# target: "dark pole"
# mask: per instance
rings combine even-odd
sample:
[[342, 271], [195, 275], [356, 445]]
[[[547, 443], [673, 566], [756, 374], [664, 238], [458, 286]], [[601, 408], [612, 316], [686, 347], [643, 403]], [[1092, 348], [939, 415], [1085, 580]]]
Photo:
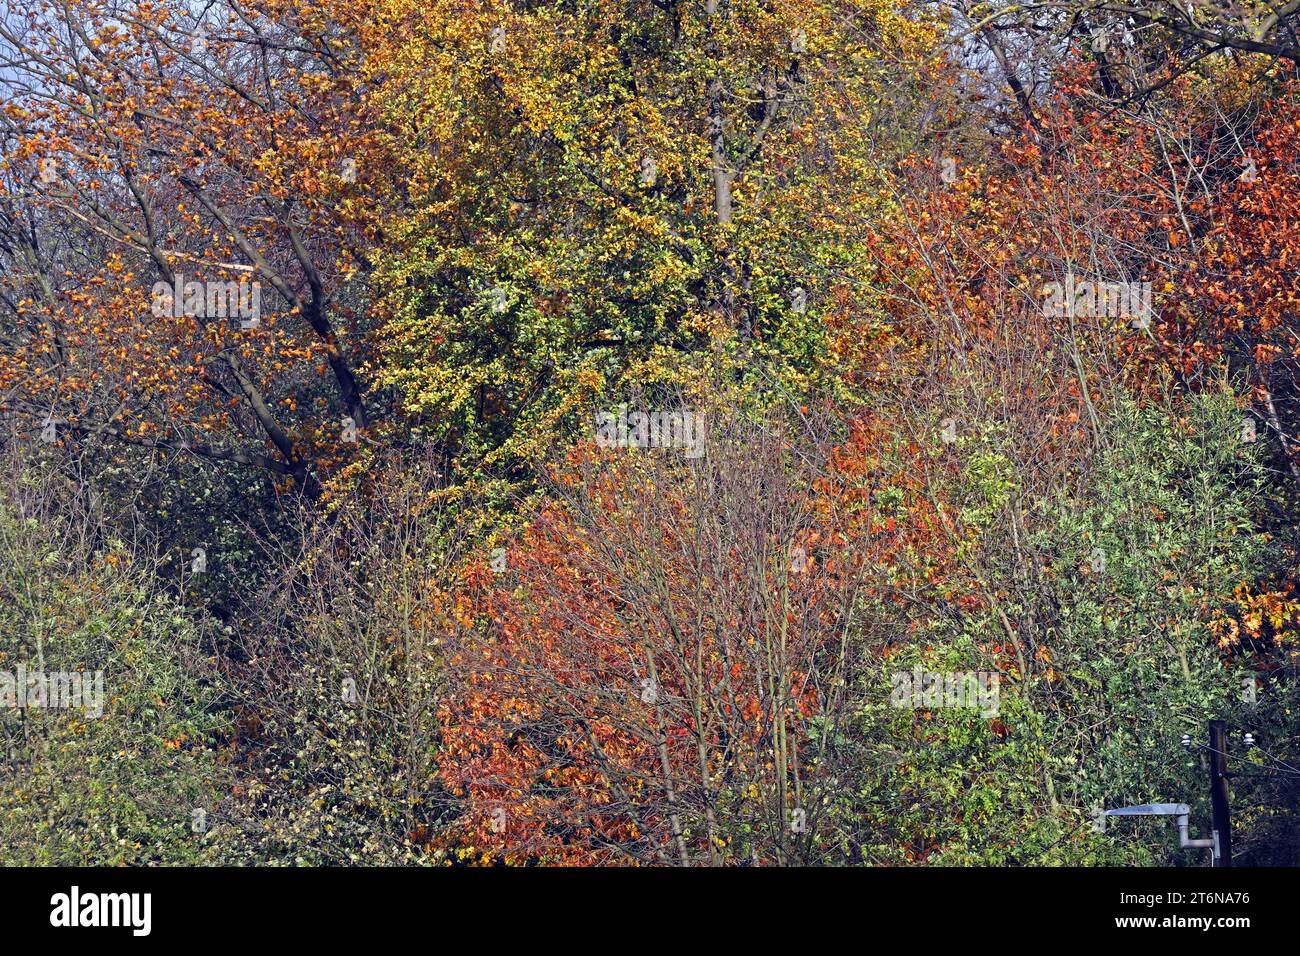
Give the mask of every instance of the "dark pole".
[[1218, 835], [1219, 853], [1215, 866], [1230, 867], [1232, 863], [1232, 844], [1227, 771], [1227, 741], [1225, 721], [1215, 720], [1209, 722], [1210, 772], [1210, 786], [1213, 826]]

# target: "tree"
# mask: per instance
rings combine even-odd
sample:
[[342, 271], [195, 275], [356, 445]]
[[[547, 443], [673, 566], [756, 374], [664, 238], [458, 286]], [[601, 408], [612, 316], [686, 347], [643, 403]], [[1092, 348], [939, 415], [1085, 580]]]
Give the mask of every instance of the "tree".
[[797, 390], [831, 380], [819, 318], [831, 309], [858, 308], [859, 222], [882, 203], [880, 170], [891, 154], [888, 124], [912, 108], [903, 64], [925, 60], [936, 31], [928, 20], [892, 2], [748, 3], [602, 2], [579, 6], [448, 2], [390, 4], [391, 30], [377, 34], [368, 61], [377, 73], [371, 114], [389, 149], [398, 199], [377, 258], [384, 326], [378, 380], [398, 391], [420, 430], [449, 443], [469, 475], [481, 466], [505, 475], [544, 455], [596, 395], [665, 390], [691, 375], [692, 354], [735, 349], [739, 376], [771, 360]]
[[889, 635], [888, 620], [864, 617], [868, 592], [900, 602], [940, 574], [942, 554], [929, 555], [910, 576], [895, 571], [906, 555], [925, 550], [942, 535], [906, 470], [876, 472], [871, 448], [880, 435], [862, 422], [834, 449], [821, 415], [753, 418], [724, 413], [708, 419], [706, 452], [697, 459], [674, 460], [675, 453], [577, 450], [555, 474], [554, 498], [508, 550], [504, 570], [471, 569], [462, 613], [465, 625], [451, 660], [454, 693], [443, 709], [442, 778], [463, 803], [445, 841], [455, 858], [576, 863], [793, 864], [840, 858], [852, 852], [826, 807], [855, 770], [841, 758], [863, 667]]
[[366, 223], [343, 164], [363, 161], [364, 136], [355, 133], [344, 109], [357, 94], [356, 15], [345, 8], [296, 10], [286, 3], [209, 5], [197, 14], [184, 4], [33, 3], [7, 10], [0, 32], [13, 98], [6, 103], [5, 215], [5, 339], [0, 376], [6, 407], [24, 414], [33, 434], [52, 422], [56, 436], [109, 438], [142, 448], [265, 469], [315, 494], [320, 474], [341, 457], [344, 441], [372, 424], [357, 371], [357, 344], [347, 330], [361, 318], [352, 280], [365, 260], [358, 253]]

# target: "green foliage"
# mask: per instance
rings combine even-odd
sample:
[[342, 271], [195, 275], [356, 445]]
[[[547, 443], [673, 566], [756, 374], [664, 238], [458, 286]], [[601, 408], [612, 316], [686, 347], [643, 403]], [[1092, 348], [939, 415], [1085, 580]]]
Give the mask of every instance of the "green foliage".
[[[1242, 673], [1226, 665], [1207, 626], [1213, 611], [1230, 601], [1236, 584], [1262, 575], [1272, 557], [1267, 539], [1255, 526], [1264, 475], [1251, 446], [1241, 443], [1240, 413], [1229, 395], [1200, 395], [1189, 399], [1181, 415], [1126, 405], [1115, 410], [1108, 433], [1110, 444], [1079, 500], [1053, 502], [1045, 509], [1051, 521], [1038, 543], [1053, 562], [1038, 604], [1054, 611], [1043, 641], [1052, 648], [1053, 680], [1037, 692], [1054, 723], [1053, 753], [1068, 757], [1069, 790], [1080, 807], [1114, 806], [1163, 801], [1197, 802], [1204, 795], [1203, 772], [1178, 745], [1183, 733], [1203, 741], [1208, 720], [1232, 716], [1238, 710]], [[1125, 823], [1115, 828], [1114, 841], [1151, 845], [1158, 859], [1185, 859], [1156, 828]]]
[[[992, 670], [994, 662], [964, 635], [948, 635], [951, 643], [906, 646], [882, 661], [868, 675], [853, 737], [861, 751], [861, 780], [838, 811], [848, 829], [860, 833], [862, 861], [880, 864], [982, 865], [1049, 864], [1062, 860], [1062, 843], [1082, 843], [1077, 815], [1044, 799], [1044, 769], [1050, 753], [1045, 717], [1034, 711], [1013, 679]], [[916, 671], [937, 675], [992, 674], [993, 681], [965, 698], [966, 707], [926, 706], [898, 694], [898, 684]]]
[[96, 709], [6, 708], [0, 715], [5, 761], [0, 777], [0, 859], [6, 865], [192, 864], [201, 861], [210, 834], [193, 832], [196, 819], [210, 827], [217, 818], [223, 775], [215, 747], [220, 726], [204, 679], [198, 630], [187, 612], [159, 595], [146, 570], [135, 566], [121, 541], [109, 541], [91, 550], [91, 528], [48, 514], [24, 514], [5, 504], [0, 507], [0, 668], [13, 673], [21, 663], [29, 670], [103, 672], [102, 716], [93, 716]]
[[[1028, 554], [1042, 566], [1023, 568], [992, 533], [979, 547], [965, 540], [960, 551], [996, 597], [991, 607], [933, 618], [866, 677], [859, 716], [860, 783], [840, 811], [868, 861], [972, 865], [1079, 863], [1140, 865], [1197, 862], [1160, 823], [1112, 823], [1105, 834], [1093, 830], [1095, 810], [1139, 803], [1176, 801], [1192, 803], [1194, 826], [1207, 820], [1203, 769], [1179, 744], [1183, 733], [1203, 741], [1208, 720], [1226, 718], [1244, 727], [1240, 669], [1225, 664], [1208, 625], [1214, 611], [1230, 602], [1237, 583], [1264, 575], [1278, 557], [1255, 522], [1265, 477], [1251, 446], [1241, 443], [1240, 416], [1230, 395], [1188, 397], [1178, 410], [1124, 404], [1114, 410], [1106, 431], [1107, 446], [1071, 496], [1040, 503]], [[969, 708], [889, 706], [891, 676], [915, 667], [936, 672], [997, 671], [1002, 689], [995, 718]], [[1007, 459], [982, 442], [969, 444], [954, 498], [967, 503], [960, 514], [979, 533], [1010, 503]]]

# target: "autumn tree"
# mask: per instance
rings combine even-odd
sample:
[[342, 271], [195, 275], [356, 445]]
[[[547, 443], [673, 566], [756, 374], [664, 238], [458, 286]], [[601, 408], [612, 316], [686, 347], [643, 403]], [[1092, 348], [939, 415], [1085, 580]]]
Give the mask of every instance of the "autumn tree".
[[[459, 798], [446, 846], [457, 858], [582, 863], [805, 863], [849, 856], [854, 836], [839, 830], [827, 810], [833, 793], [851, 777], [843, 736], [858, 702], [861, 669], [890, 637], [886, 618], [865, 617], [869, 589], [904, 604], [903, 595], [944, 572], [936, 517], [905, 470], [893, 470], [871, 451], [883, 436], [862, 422], [835, 448], [824, 413], [751, 419], [721, 410], [708, 419], [706, 450], [699, 458], [673, 458], [682, 452], [580, 449], [555, 471], [554, 495], [526, 532], [468, 575], [464, 622], [451, 662], [455, 689], [442, 711], [446, 732], [440, 758], [443, 780]], [[906, 574], [899, 570], [908, 552], [924, 555]]]
[[674, 1], [581, 6], [394, 2], [386, 6], [393, 30], [375, 36], [373, 116], [391, 146], [400, 199], [378, 253], [383, 328], [378, 380], [396, 389], [420, 429], [453, 443], [467, 473], [483, 465], [502, 473], [538, 456], [595, 396], [628, 388], [665, 389], [688, 374], [693, 353], [732, 352], [741, 376], [772, 357], [796, 389], [824, 384], [835, 375], [826, 363], [820, 316], [837, 308], [868, 309], [855, 295], [862, 218], [882, 204], [880, 170], [895, 149], [890, 125], [919, 105], [906, 66], [924, 61], [935, 27], [923, 16], [894, 2], [682, 3]]
[[[130, 4], [11, 4], [0, 27], [7, 77], [4, 225], [6, 342], [0, 372], [6, 407], [24, 415], [34, 435], [52, 424], [50, 437], [105, 438], [146, 449], [259, 468], [312, 493], [341, 452], [344, 417], [364, 436], [372, 421], [359, 374], [361, 303], [353, 280], [366, 263], [359, 249], [365, 217], [357, 213], [355, 167], [364, 170], [363, 139], [342, 108], [357, 94], [356, 12], [280, 4], [234, 5]], [[255, 283], [261, 304], [241, 310], [213, 308], [211, 292], [232, 283], [249, 306]]]

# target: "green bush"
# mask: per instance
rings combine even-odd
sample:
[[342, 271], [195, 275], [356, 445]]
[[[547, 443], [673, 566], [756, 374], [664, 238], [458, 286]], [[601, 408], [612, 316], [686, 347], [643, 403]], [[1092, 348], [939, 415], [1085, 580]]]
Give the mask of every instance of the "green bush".
[[4, 761], [0, 769], [0, 863], [7, 865], [185, 864], [199, 862], [217, 831], [222, 773], [217, 754], [213, 694], [200, 676], [205, 669], [196, 623], [181, 609], [159, 594], [147, 569], [135, 564], [122, 542], [103, 538], [99, 527], [50, 507], [51, 487], [28, 475], [18, 501], [0, 501], [0, 671], [102, 672], [102, 707], [67, 708], [5, 706], [0, 715]]
[[[1231, 602], [1236, 585], [1265, 577], [1280, 559], [1257, 522], [1265, 478], [1253, 446], [1242, 443], [1239, 412], [1227, 394], [1187, 398], [1179, 409], [1122, 405], [1111, 411], [1104, 445], [1070, 493], [1039, 502], [1023, 522], [1033, 534], [1017, 560], [996, 515], [1014, 498], [1011, 475], [994, 429], [965, 451], [967, 464], [949, 498], [963, 503], [959, 519], [976, 534], [961, 544], [961, 560], [976, 567], [997, 605], [966, 613], [951, 608], [917, 623], [916, 636], [864, 677], [858, 732], [858, 780], [838, 812], [865, 861], [946, 864], [1190, 864], [1202, 861], [1203, 851], [1179, 851], [1172, 826], [1149, 820], [1094, 827], [1097, 809], [1169, 800], [1193, 805], [1192, 829], [1197, 836], [1209, 826], [1205, 776], [1198, 757], [1179, 746], [1183, 734], [1203, 742], [1211, 718], [1249, 728], [1240, 667], [1226, 664], [1208, 624], [1216, 610]], [[890, 675], [916, 666], [932, 671], [1001, 671], [998, 714], [993, 719], [972, 709], [890, 707]]]

